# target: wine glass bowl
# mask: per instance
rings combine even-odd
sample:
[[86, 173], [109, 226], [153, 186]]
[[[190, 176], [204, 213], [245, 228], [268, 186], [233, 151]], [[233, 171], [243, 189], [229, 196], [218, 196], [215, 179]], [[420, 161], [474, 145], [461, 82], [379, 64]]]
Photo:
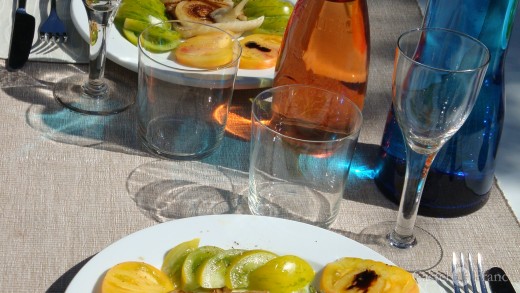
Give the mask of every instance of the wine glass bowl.
[[486, 47], [475, 39], [455, 32], [439, 29], [410, 31], [399, 38], [394, 77], [394, 88], [393, 103], [398, 122], [407, 142], [415, 152], [428, 153], [437, 152], [441, 147], [462, 125], [473, 108], [489, 59], [489, 54]]
[[[397, 41], [392, 88], [392, 102], [396, 117], [406, 143], [406, 175], [396, 222], [376, 225], [365, 229], [364, 233], [386, 235], [386, 241], [377, 249], [384, 254], [396, 256], [395, 262], [409, 271], [417, 271], [431, 268], [442, 256], [440, 245], [433, 235], [422, 229], [414, 229], [420, 200], [429, 169], [438, 151], [458, 130], [464, 123], [474, 105], [490, 60], [489, 51], [480, 41], [462, 33], [450, 30], [437, 28], [427, 28], [408, 31], [401, 35]], [[422, 267], [412, 267], [419, 254], [427, 254], [427, 259], [423, 259]]]
[[125, 80], [116, 77], [109, 80], [104, 78], [105, 65], [106, 61], [107, 36], [115, 14], [120, 4], [120, 0], [83, 0], [89, 22], [89, 73], [87, 77], [85, 74], [76, 74], [58, 82], [55, 86], [54, 91], [54, 95], [57, 101], [64, 106], [74, 111], [86, 114], [103, 115], [115, 114], [125, 110], [134, 102], [134, 95], [115, 94], [121, 89], [127, 89], [131, 87]]

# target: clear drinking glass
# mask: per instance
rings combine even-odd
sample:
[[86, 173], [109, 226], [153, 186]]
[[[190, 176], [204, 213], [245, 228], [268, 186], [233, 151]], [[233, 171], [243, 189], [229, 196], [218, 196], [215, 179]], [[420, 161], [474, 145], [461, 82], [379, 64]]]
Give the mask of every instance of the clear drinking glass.
[[406, 170], [405, 181], [396, 222], [375, 225], [364, 230], [364, 234], [386, 235], [386, 242], [377, 249], [397, 264], [412, 272], [432, 268], [441, 258], [442, 252], [438, 243], [432, 235], [423, 229], [414, 229], [421, 196], [429, 169], [438, 151], [463, 124], [470, 113], [478, 95], [490, 58], [488, 49], [478, 40], [459, 32], [443, 29], [414, 29], [401, 35], [398, 40], [394, 66], [393, 84], [392, 89], [394, 110], [406, 143]]
[[[232, 98], [241, 52], [240, 42], [227, 32], [207, 24], [194, 23], [187, 21], [166, 21], [150, 26], [140, 34], [138, 46], [139, 50], [137, 107], [137, 117], [138, 133], [144, 145], [151, 153], [167, 159], [199, 159], [212, 153], [220, 144], [224, 136], [229, 108]], [[180, 56], [181, 52], [190, 53], [191, 61], [200, 64], [186, 64], [186, 56]], [[182, 43], [191, 41], [191, 47], [181, 48]], [[203, 46], [193, 46], [196, 39]], [[171, 45], [176, 49], [163, 50]], [[204, 34], [195, 34], [203, 30]]]
[[358, 107], [344, 95], [316, 87], [300, 85], [286, 85], [267, 90], [259, 94], [252, 103], [252, 125], [248, 201], [251, 212], [257, 215], [272, 216], [296, 220], [323, 227], [329, 226], [337, 217], [341, 201], [345, 191], [350, 165], [357, 141], [362, 122], [362, 115]]
[[82, 0], [86, 9], [89, 22], [90, 45], [89, 50], [89, 72], [88, 77], [83, 74], [74, 75], [63, 80], [56, 84], [54, 90], [54, 95], [58, 102], [69, 109], [86, 114], [103, 115], [114, 114], [123, 111], [134, 103], [135, 97], [130, 95], [117, 94], [117, 87], [126, 88], [130, 87], [124, 79], [115, 78], [108, 80], [104, 78], [106, 55], [106, 48], [107, 36], [115, 14], [120, 4], [120, 0]]

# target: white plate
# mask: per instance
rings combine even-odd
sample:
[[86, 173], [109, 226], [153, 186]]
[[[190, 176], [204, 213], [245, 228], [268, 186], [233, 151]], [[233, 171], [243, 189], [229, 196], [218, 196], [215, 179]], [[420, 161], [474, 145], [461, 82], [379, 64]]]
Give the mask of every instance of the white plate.
[[[118, 30], [112, 27], [108, 35], [107, 42], [107, 58], [124, 67], [137, 73], [138, 63], [138, 48], [132, 44], [123, 37]], [[260, 70], [249, 70], [239, 69], [235, 86], [236, 89], [243, 89], [262, 88], [271, 86], [274, 75], [274, 68]], [[89, 33], [87, 13], [83, 4], [82, 0], [72, 0], [70, 8], [71, 16], [74, 25], [81, 36], [86, 42], [89, 42]], [[294, 4], [297, 0], [289, 0]]]
[[200, 237], [200, 245], [214, 245], [222, 248], [267, 249], [280, 255], [289, 254], [297, 255], [309, 261], [316, 271], [320, 270], [328, 263], [342, 257], [350, 256], [377, 260], [392, 264], [389, 260], [363, 245], [340, 235], [327, 230], [303, 223], [276, 218], [245, 215], [217, 215], [187, 218], [159, 224], [132, 234], [114, 243], [93, 257], [78, 273], [67, 288], [66, 293], [88, 293], [99, 292], [99, 285], [105, 272], [111, 267], [121, 262], [128, 261], [143, 261], [160, 268], [162, 264], [162, 260], [166, 252], [179, 243]]

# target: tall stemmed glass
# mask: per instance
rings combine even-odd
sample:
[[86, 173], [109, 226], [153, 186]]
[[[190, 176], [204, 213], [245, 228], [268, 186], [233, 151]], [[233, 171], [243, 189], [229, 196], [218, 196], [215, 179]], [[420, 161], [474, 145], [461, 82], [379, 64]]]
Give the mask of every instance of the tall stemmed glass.
[[432, 268], [441, 257], [441, 251], [435, 238], [425, 230], [414, 229], [420, 200], [429, 169], [438, 151], [463, 124], [471, 111], [479, 92], [490, 57], [488, 49], [479, 41], [462, 33], [443, 29], [416, 29], [403, 34], [398, 38], [395, 60], [392, 90], [394, 111], [406, 142], [406, 170], [405, 181], [396, 222], [389, 222], [384, 225], [376, 225], [370, 233], [386, 234], [386, 240], [379, 252], [390, 256], [399, 265], [411, 271], [417, 271]]
[[82, 0], [86, 9], [89, 23], [90, 44], [89, 51], [89, 71], [88, 78], [83, 74], [74, 75], [63, 80], [56, 84], [54, 91], [54, 96], [62, 105], [75, 111], [87, 114], [104, 115], [112, 114], [120, 112], [129, 107], [134, 102], [134, 97], [122, 94], [117, 95], [115, 88], [118, 86], [122, 87], [123, 80], [106, 80], [104, 77], [107, 43], [107, 36], [114, 17], [121, 0]]

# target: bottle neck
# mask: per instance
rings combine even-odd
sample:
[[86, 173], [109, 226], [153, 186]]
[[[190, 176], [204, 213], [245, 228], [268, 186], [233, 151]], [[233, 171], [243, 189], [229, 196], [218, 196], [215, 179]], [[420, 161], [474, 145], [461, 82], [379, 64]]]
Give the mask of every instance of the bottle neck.
[[501, 75], [503, 70], [503, 64], [506, 50], [508, 45], [518, 0], [477, 0], [473, 1], [461, 0], [452, 0], [448, 1], [438, 0], [430, 0], [424, 16], [423, 27], [438, 27], [447, 28], [463, 32], [478, 39], [486, 45], [490, 51], [491, 55], [491, 59], [488, 74]]
[[18, 7], [21, 8], [25, 9], [26, 5], [26, 0], [19, 0], [19, 4]]

